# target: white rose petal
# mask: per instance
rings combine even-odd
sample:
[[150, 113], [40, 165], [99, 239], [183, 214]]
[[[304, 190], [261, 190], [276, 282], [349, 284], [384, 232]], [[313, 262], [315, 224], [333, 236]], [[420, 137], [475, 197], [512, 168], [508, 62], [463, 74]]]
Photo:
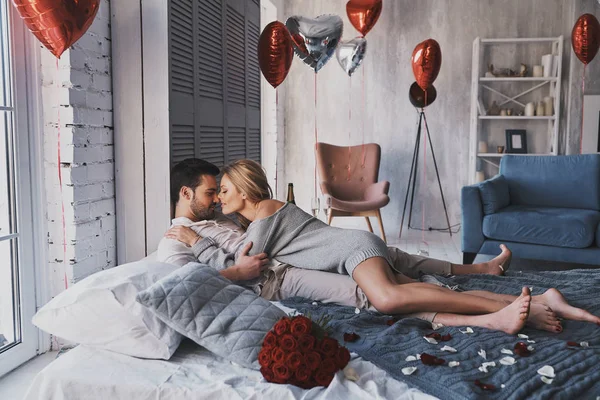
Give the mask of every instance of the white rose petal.
[[481, 349], [480, 350], [478, 353], [478, 356], [479, 354], [482, 358], [487, 359], [486, 352], [485, 350]]
[[458, 351], [454, 348], [446, 345], [446, 346], [443, 347], [439, 350], [444, 351], [452, 352], [456, 352]]
[[505, 388], [505, 384], [501, 384], [501, 388]]
[[506, 356], [508, 357], [504, 357], [498, 361], [500, 362], [499, 363], [503, 365], [512, 365], [516, 363], [515, 359], [512, 357]]
[[548, 378], [544, 376], [542, 376], [541, 379], [544, 383], [549, 384], [551, 384], [553, 381], [553, 379]]
[[537, 343], [533, 340], [527, 340], [528, 343]]
[[466, 334], [473, 334], [474, 332], [471, 327], [467, 327], [466, 330], [460, 330], [461, 333]]
[[523, 339], [527, 339], [529, 338], [528, 335], [522, 334], [518, 334], [518, 337]]
[[347, 379], [351, 381], [357, 381], [359, 380], [359, 376], [357, 372], [354, 368], [350, 367], [346, 367], [344, 370], [344, 374], [346, 378]]
[[549, 378], [553, 378], [555, 377], [555, 373], [553, 367], [548, 365], [545, 365], [537, 371], [538, 374]]
[[456, 361], [451, 361], [448, 363], [449, 367], [453, 367], [461, 365], [460, 364], [460, 362]]
[[411, 356], [406, 357], [405, 361], [416, 361], [417, 359], [416, 357], [411, 355]]
[[312, 302], [312, 306], [313, 304], [315, 306], [319, 304], [316, 302]]
[[419, 361], [421, 358], [421, 354], [417, 354], [416, 357]]
[[496, 363], [492, 361], [493, 362], [484, 362], [478, 369], [482, 372], [488, 373], [488, 367], [495, 367], [496, 365]]
[[359, 314], [360, 313], [360, 309], [359, 308], [355, 308], [355, 314]]
[[438, 344], [438, 341], [433, 338], [423, 337], [423, 338], [431, 344]]
[[536, 349], [532, 346], [530, 345], [526, 347], [528, 348], [527, 349], [531, 352], [532, 352]]
[[586, 341], [584, 341], [580, 343], [580, 346], [583, 348], [587, 348], [589, 347], [589, 343]]
[[417, 369], [416, 367], [404, 367], [406, 368], [402, 368], [402, 370], [401, 370], [404, 375], [410, 375], [414, 373]]
[[512, 351], [504, 348], [501, 351], [501, 353], [505, 354], [509, 354], [512, 355], [513, 353]]
[[488, 372], [487, 367], [488, 366], [483, 366], [483, 365], [479, 367], [478, 370], [482, 372], [486, 373]]

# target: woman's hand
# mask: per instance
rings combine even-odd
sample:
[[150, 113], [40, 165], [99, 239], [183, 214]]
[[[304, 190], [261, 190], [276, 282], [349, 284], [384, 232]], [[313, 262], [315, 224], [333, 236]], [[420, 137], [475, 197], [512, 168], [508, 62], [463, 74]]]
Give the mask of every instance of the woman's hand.
[[248, 242], [243, 249], [235, 265], [230, 268], [236, 269], [236, 280], [250, 280], [259, 277], [262, 273], [268, 267], [269, 259], [266, 253], [262, 253], [252, 256], [247, 256], [252, 246], [252, 242]]
[[189, 247], [191, 247], [198, 241], [203, 238], [200, 236], [190, 228], [185, 226], [174, 226], [167, 231], [164, 236], [168, 238], [177, 240], [185, 244]]

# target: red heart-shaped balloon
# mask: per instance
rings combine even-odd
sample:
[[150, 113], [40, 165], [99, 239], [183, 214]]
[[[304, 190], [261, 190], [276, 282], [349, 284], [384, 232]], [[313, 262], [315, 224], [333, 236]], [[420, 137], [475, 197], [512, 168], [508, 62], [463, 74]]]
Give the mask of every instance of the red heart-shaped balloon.
[[277, 20], [268, 24], [264, 29], [259, 39], [258, 52], [259, 66], [266, 80], [275, 88], [283, 82], [287, 75], [291, 66], [293, 59], [293, 54], [292, 39], [285, 25]]
[[347, 3], [346, 8], [348, 17], [353, 26], [364, 36], [371, 30], [377, 21], [382, 11], [382, 0], [351, 0]]
[[417, 83], [425, 92], [433, 82], [434, 82], [438, 75], [441, 67], [442, 59], [441, 49], [437, 41], [433, 39], [428, 39], [418, 44], [415, 48], [412, 55], [412, 68]]
[[92, 23], [98, 11], [99, 5], [99, 0], [12, 0], [27, 27], [49, 51], [58, 58], [69, 47], [82, 37]]

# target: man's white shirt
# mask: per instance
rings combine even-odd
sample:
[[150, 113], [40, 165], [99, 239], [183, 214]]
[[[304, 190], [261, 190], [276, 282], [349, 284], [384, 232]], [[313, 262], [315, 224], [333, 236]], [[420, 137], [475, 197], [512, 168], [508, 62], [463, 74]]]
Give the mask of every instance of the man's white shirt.
[[[235, 253], [243, 242], [246, 236], [245, 232], [231, 220], [220, 213], [215, 213], [214, 219], [195, 222], [185, 217], [180, 217], [173, 219], [171, 227], [178, 226], [185, 226], [190, 228], [202, 237], [209, 237], [216, 241], [218, 246], [230, 253]], [[163, 237], [158, 245], [157, 256], [158, 261], [165, 262], [181, 266], [191, 262], [197, 261], [190, 247], [180, 241]]]

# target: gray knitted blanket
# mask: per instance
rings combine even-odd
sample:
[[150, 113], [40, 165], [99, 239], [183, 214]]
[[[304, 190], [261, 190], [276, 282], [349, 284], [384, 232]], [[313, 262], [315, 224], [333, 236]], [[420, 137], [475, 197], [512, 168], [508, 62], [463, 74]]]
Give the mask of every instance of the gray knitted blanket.
[[[348, 348], [385, 370], [397, 379], [441, 399], [457, 400], [462, 399], [596, 399], [600, 394], [600, 327], [590, 323], [563, 321], [564, 332], [556, 334], [526, 328], [522, 333], [528, 335], [528, 339], [475, 327], [472, 334], [461, 333], [465, 328], [444, 327], [436, 332], [452, 335], [452, 340], [431, 344], [422, 337], [432, 332], [429, 323], [414, 319], [403, 319], [388, 327], [391, 317], [363, 311], [356, 315], [354, 308], [332, 305], [318, 304], [306, 299], [295, 298], [281, 302], [286, 306], [298, 309], [302, 313], [309, 313], [314, 320], [325, 314], [331, 317], [331, 334]], [[464, 290], [488, 290], [498, 293], [517, 294], [523, 286], [533, 287], [532, 295], [538, 295], [552, 287], [559, 288], [572, 305], [584, 308], [600, 316], [600, 270], [571, 270], [563, 272], [509, 272], [504, 277], [476, 275], [437, 279], [448, 285], [457, 285]], [[407, 356], [427, 353], [445, 360], [445, 364], [440, 366], [428, 366], [419, 361], [406, 361]], [[501, 353], [502, 349], [512, 350], [518, 341], [534, 347], [529, 357]], [[537, 371], [545, 365], [553, 366], [556, 376], [550, 384], [543, 382]], [[360, 338], [354, 342], [344, 342], [344, 333], [355, 332]], [[517, 362], [513, 365], [501, 365], [498, 360], [510, 355]], [[496, 386], [494, 390], [484, 390], [475, 384], [475, 380]], [[412, 375], [404, 375], [401, 369], [413, 366], [418, 368]], [[567, 342], [589, 342], [589, 347], [568, 346]], [[489, 366], [486, 373], [478, 368], [484, 363], [495, 361], [495, 366]], [[445, 345], [453, 347], [457, 352], [441, 351]], [[449, 361], [457, 361], [461, 364], [452, 368], [448, 366]], [[479, 354], [482, 349], [487, 353], [485, 359]]]

